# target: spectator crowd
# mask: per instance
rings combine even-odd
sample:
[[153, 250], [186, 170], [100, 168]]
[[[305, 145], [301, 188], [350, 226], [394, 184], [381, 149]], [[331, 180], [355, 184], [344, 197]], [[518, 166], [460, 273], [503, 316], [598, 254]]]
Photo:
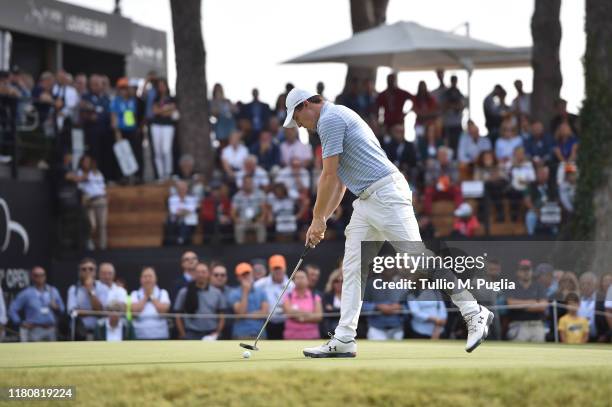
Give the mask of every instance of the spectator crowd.
[[[309, 223], [318, 177], [322, 169], [321, 147], [317, 134], [299, 135], [297, 130], [280, 127], [286, 115], [285, 98], [294, 85], [288, 83], [272, 107], [260, 99], [258, 89], [252, 90], [252, 100], [245, 103], [228, 100], [220, 83], [214, 86], [209, 104], [213, 131], [214, 171], [210, 178], [196, 172], [196, 157], [190, 154], [177, 155], [177, 125], [181, 113], [165, 79], [152, 72], [143, 80], [120, 78], [113, 84], [107, 76], [43, 72], [37, 81], [17, 68], [0, 74], [0, 95], [16, 99], [14, 114], [18, 127], [25, 128], [34, 119], [40, 132], [53, 141], [60, 182], [78, 185], [92, 233], [89, 247], [106, 248], [106, 221], [108, 209], [105, 187], [108, 183], [137, 184], [148, 180], [144, 169], [151, 168], [157, 181], [169, 184], [168, 213], [164, 239], [167, 244], [190, 244], [199, 226], [205, 239], [237, 242], [297, 239]], [[353, 78], [333, 101], [353, 109], [369, 124], [390, 160], [397, 166], [410, 183], [423, 238], [438, 235], [431, 221], [434, 203], [445, 199], [455, 207], [452, 234], [471, 237], [482, 232], [481, 225], [491, 220], [523, 223], [528, 234], [558, 234], [559, 225], [572, 216], [578, 170], [576, 163], [580, 126], [577, 116], [567, 112], [565, 100], [551, 101], [557, 112], [549, 124], [531, 117], [530, 98], [519, 79], [514, 84], [516, 96], [510, 101], [504, 88], [497, 84], [483, 102], [486, 134], [473, 121], [464, 119], [467, 100], [458, 87], [458, 78], [453, 75], [448, 82], [443, 71], [437, 71], [439, 86], [431, 92], [424, 81], [419, 82], [415, 93], [399, 88], [396, 73], [387, 77], [387, 88], [378, 94], [372, 81]], [[125, 176], [114, 149], [118, 141], [128, 141], [139, 170]], [[348, 194], [330, 221], [331, 236], [342, 231], [350, 216], [352, 198]], [[406, 138], [405, 117], [409, 110], [416, 116], [413, 141]], [[317, 91], [326, 99], [324, 83], [317, 84]], [[472, 197], [480, 203], [476, 206], [463, 204]]]
[[[98, 263], [92, 258], [83, 258], [78, 265], [78, 278], [63, 297], [55, 287], [48, 283], [45, 268], [35, 266], [31, 271], [31, 285], [21, 291], [6, 308], [0, 290], [0, 327], [10, 327], [22, 341], [54, 341], [59, 339], [116, 341], [134, 339], [189, 339], [193, 340], [250, 339], [256, 337], [273, 305], [279, 302], [266, 327], [264, 337], [268, 339], [316, 339], [327, 336], [337, 326], [342, 294], [342, 266], [325, 274], [317, 264], [307, 264], [296, 273], [283, 297], [281, 293], [288, 280], [286, 258], [280, 254], [239, 263], [231, 270], [220, 261], [204, 262], [192, 251], [185, 251], [180, 258], [180, 273], [165, 288], [160, 285], [154, 266], [141, 267], [139, 283], [129, 291], [124, 279], [117, 276], [114, 264], [107, 262]], [[499, 260], [489, 259], [484, 270], [472, 278], [494, 283], [510, 277], [517, 288], [505, 290], [479, 289], [472, 291], [480, 303], [492, 309], [497, 314], [488, 336], [493, 339], [540, 342], [555, 340], [555, 327], [560, 341], [565, 343], [610, 342], [612, 330], [612, 273], [585, 272], [578, 277], [574, 272], [558, 270], [548, 263], [534, 265], [530, 259], [522, 259], [511, 272], [504, 271]], [[465, 327], [449, 299], [437, 290], [374, 290], [368, 285], [357, 335], [373, 340], [400, 340], [404, 338], [436, 339], [466, 337]], [[389, 282], [401, 277], [387, 270], [380, 276]], [[229, 285], [229, 272], [234, 274], [237, 285]], [[324, 287], [320, 282], [322, 275], [327, 277]]]

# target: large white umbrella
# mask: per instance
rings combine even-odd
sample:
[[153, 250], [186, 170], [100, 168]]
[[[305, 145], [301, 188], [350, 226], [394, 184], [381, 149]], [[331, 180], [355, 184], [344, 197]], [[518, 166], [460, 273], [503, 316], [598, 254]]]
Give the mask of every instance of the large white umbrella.
[[473, 38], [426, 27], [413, 22], [401, 21], [390, 25], [384, 25], [357, 33], [348, 39], [316, 50], [284, 62], [285, 63], [310, 63], [329, 62], [344, 63], [361, 67], [374, 67], [385, 66], [398, 71], [424, 71], [438, 69], [465, 69], [468, 73], [468, 96], [470, 92], [471, 73], [475, 69], [521, 67], [531, 66], [531, 47], [509, 48]]

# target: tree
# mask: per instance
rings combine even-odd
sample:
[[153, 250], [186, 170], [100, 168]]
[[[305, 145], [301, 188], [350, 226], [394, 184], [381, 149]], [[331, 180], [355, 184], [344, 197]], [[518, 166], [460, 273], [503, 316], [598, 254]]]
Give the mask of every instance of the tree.
[[[380, 25], [386, 23], [386, 12], [389, 0], [350, 0], [351, 20], [353, 32], [354, 34]], [[376, 80], [377, 68], [367, 68], [351, 66], [349, 65], [345, 81], [344, 89], [346, 90], [352, 78]]]
[[535, 0], [535, 7], [531, 22], [531, 29], [533, 40], [532, 57], [533, 79], [533, 92], [531, 98], [531, 106], [532, 118], [540, 120], [547, 129], [554, 114], [553, 103], [559, 98], [562, 81], [559, 52], [562, 33], [560, 18], [560, 12], [561, 0]]
[[609, 84], [612, 80], [612, 9], [612, 3], [608, 0], [586, 0], [586, 49], [584, 57], [585, 97], [581, 111], [581, 132], [577, 163], [579, 171], [579, 176], [575, 202], [575, 213], [570, 227], [572, 240], [597, 240], [594, 256], [590, 262], [593, 267], [605, 266], [601, 270], [607, 269], [612, 259], [612, 252], [607, 241], [612, 240], [612, 117], [612, 89]]
[[209, 110], [207, 94], [207, 86], [205, 66], [206, 58], [201, 23], [201, 0], [170, 0], [174, 38], [176, 67], [177, 71], [176, 89], [178, 109], [180, 113], [180, 117], [178, 125], [179, 145], [182, 153], [189, 153], [194, 156], [196, 163], [196, 170], [203, 173], [209, 180], [214, 164], [210, 136]]

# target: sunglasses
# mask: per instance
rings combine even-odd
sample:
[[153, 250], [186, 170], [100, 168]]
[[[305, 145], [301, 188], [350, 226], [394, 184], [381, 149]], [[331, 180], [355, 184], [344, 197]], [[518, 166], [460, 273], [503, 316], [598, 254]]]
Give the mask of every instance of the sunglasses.
[[94, 271], [95, 269], [95, 267], [80, 267], [80, 270], [85, 271]]
[[34, 278], [38, 278], [45, 277], [45, 274], [32, 274], [33, 279]]
[[212, 275], [215, 277], [227, 277], [227, 274], [221, 273], [213, 273]]
[[198, 260], [198, 258], [196, 257], [186, 257], [182, 259], [183, 263], [185, 261]]

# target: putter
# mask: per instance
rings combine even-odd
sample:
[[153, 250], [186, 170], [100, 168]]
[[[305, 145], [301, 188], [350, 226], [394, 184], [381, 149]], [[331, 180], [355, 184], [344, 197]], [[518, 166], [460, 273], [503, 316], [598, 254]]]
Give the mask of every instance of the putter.
[[304, 249], [296, 266], [289, 278], [276, 302], [274, 306], [269, 313], [266, 320], [258, 334], [253, 345], [251, 345], [244, 343], [240, 343], [239, 346], [243, 348], [251, 350], [258, 351], [257, 344], [269, 321], [272, 315], [280, 302], [295, 274], [300, 267], [305, 257], [311, 248], [308, 244]]

